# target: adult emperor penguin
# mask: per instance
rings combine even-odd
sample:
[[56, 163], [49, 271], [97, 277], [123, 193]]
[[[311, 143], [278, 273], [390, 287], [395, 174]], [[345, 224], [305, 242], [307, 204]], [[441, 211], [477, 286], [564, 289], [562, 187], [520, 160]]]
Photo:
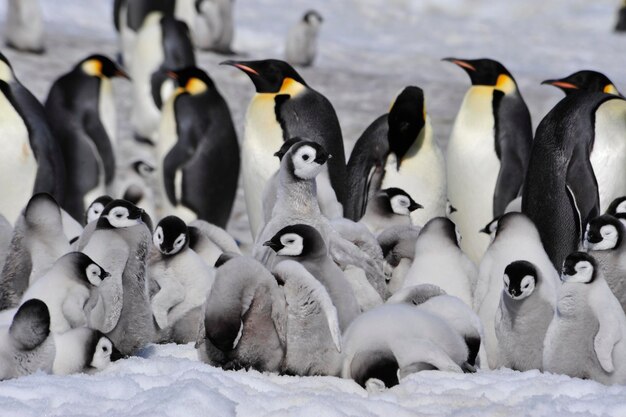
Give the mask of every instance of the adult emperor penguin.
[[[263, 191], [268, 180], [279, 169], [279, 164], [272, 154], [279, 149], [284, 141], [293, 137], [302, 137], [320, 144], [332, 157], [328, 163], [328, 178], [325, 173], [318, 178], [319, 200], [336, 200], [342, 204], [346, 201], [346, 172], [344, 148], [341, 130], [336, 113], [331, 103], [323, 95], [309, 87], [300, 75], [288, 64], [283, 61], [270, 59], [259, 61], [227, 61], [223, 64], [231, 65], [246, 73], [255, 85], [256, 93], [247, 110], [244, 139], [242, 146], [242, 170], [244, 191], [248, 215], [253, 236], [257, 235], [263, 216], [262, 205]], [[342, 210], [338, 210], [335, 217], [342, 217]]]
[[62, 333], [70, 329], [87, 325], [87, 319], [83, 309], [89, 298], [93, 288], [97, 287], [111, 275], [82, 252], [71, 252], [58, 259], [49, 271], [28, 288], [22, 298], [22, 303], [30, 299], [38, 299], [46, 303], [50, 316], [50, 330], [56, 333]]
[[438, 217], [431, 220], [422, 228], [416, 241], [414, 260], [404, 279], [403, 287], [407, 287], [420, 284], [435, 284], [451, 295], [458, 297], [471, 307], [473, 303], [473, 295], [477, 279], [477, 268], [460, 249], [456, 228], [452, 221], [444, 217]]
[[[597, 183], [600, 202], [600, 211], [604, 212], [613, 200], [626, 194], [626, 174], [623, 169], [626, 159], [626, 144], [623, 138], [626, 133], [626, 103], [619, 100], [605, 102], [597, 108], [593, 123], [594, 135], [589, 159], [593, 168]], [[605, 93], [623, 97], [609, 78], [598, 72], [585, 70], [577, 72], [561, 79], [545, 81], [541, 84], [549, 84], [558, 87], [567, 95], [581, 91]]]
[[498, 365], [515, 370], [524, 371], [532, 369], [542, 370], [543, 344], [546, 333], [555, 313], [557, 294], [552, 283], [546, 285], [545, 279], [531, 262], [523, 261], [515, 261], [506, 267], [503, 275], [504, 287], [495, 319], [495, 328], [499, 349], [500, 360]]
[[178, 89], [163, 107], [157, 150], [159, 162], [159, 179], [163, 185], [161, 209], [162, 213], [175, 213], [188, 222], [198, 218], [224, 228], [230, 216], [235, 198], [239, 173], [240, 156], [237, 136], [228, 105], [209, 76], [196, 66], [168, 73], [177, 81]]
[[341, 331], [345, 330], [353, 319], [360, 313], [360, 308], [352, 288], [341, 270], [328, 255], [327, 247], [321, 235], [314, 227], [303, 224], [294, 224], [283, 228], [264, 244], [276, 252], [277, 256], [276, 263], [289, 258], [303, 265], [310, 274], [324, 285], [337, 311]]
[[91, 374], [102, 370], [109, 366], [111, 362], [121, 358], [121, 355], [110, 340], [100, 332], [86, 327], [80, 327], [68, 331], [62, 334], [54, 334], [54, 340], [56, 349], [56, 353], [52, 369], [52, 373], [56, 375], [67, 375], [77, 373], [86, 373]]
[[626, 1], [623, 1], [618, 11], [617, 21], [615, 27], [615, 31], [618, 32], [625, 32], [626, 30]]
[[407, 226], [411, 224], [411, 215], [415, 210], [424, 208], [423, 206], [415, 202], [408, 193], [401, 189], [397, 188], [390, 188], [378, 191], [373, 196], [369, 198], [366, 210], [360, 222], [366, 225], [373, 234], [377, 235], [387, 228], [399, 225], [403, 225]]
[[65, 185], [65, 198], [60, 205], [77, 220], [82, 220], [86, 207], [94, 198], [105, 193], [112, 183], [115, 173], [114, 145], [116, 141], [116, 111], [111, 80], [114, 76], [128, 78], [125, 72], [107, 57], [100, 55], [90, 55], [82, 60], [68, 73], [57, 79], [52, 85], [45, 104], [46, 114], [50, 127], [60, 146], [66, 170]]
[[311, 65], [315, 59], [317, 52], [317, 40], [320, 27], [323, 21], [322, 16], [314, 10], [309, 10], [304, 15], [299, 22], [290, 29], [287, 38], [285, 50], [285, 57], [286, 61], [293, 65], [307, 67]]
[[152, 240], [151, 229], [151, 221], [145, 212], [126, 200], [114, 200], [105, 207], [97, 222], [95, 229], [89, 238], [79, 240], [79, 249], [108, 271], [111, 275], [106, 284], [99, 285], [85, 307], [88, 319], [88, 327], [102, 331], [124, 355], [130, 355], [156, 338], [156, 329], [149, 300], [148, 281], [146, 275], [148, 250]]
[[0, 201], [0, 211], [10, 222], [14, 222], [33, 193], [46, 192], [52, 195], [59, 201], [63, 201], [64, 164], [59, 147], [49, 128], [43, 106], [17, 79], [7, 58], [0, 53], [0, 135], [6, 142], [0, 160], [0, 177], [2, 181], [3, 197]]
[[285, 298], [274, 277], [262, 264], [251, 258], [237, 255], [217, 268], [213, 287], [206, 298], [204, 324], [206, 335], [203, 345], [199, 346], [200, 356], [211, 365], [227, 369], [253, 368], [261, 371], [278, 372], [282, 363], [285, 347]]
[[557, 305], [557, 311], [548, 329], [544, 343], [543, 367], [546, 372], [558, 373], [580, 378], [592, 379], [605, 384], [624, 384], [626, 380], [626, 364], [623, 359], [626, 355], [626, 315], [605, 281], [601, 270], [592, 256], [582, 252], [574, 252], [565, 259], [561, 278], [563, 282], [560, 289]]
[[[606, 115], [599, 108], [621, 108], [626, 111], [626, 102], [614, 95], [581, 91], [567, 96], [546, 115], [537, 128], [527, 174], [523, 187], [522, 210], [535, 224], [541, 236], [543, 245], [556, 268], [560, 268], [565, 257], [578, 248], [582, 240], [585, 225], [599, 213], [598, 183], [590, 159], [591, 148], [597, 135], [598, 122]], [[619, 119], [626, 120], [625, 114], [613, 113], [603, 120], [617, 123]], [[623, 175], [623, 168], [620, 164], [619, 171], [613, 171], [612, 176]]]
[[345, 378], [352, 378], [363, 387], [378, 386], [382, 385], [388, 388], [398, 384], [400, 379], [412, 373], [434, 369], [459, 373], [467, 368], [468, 349], [464, 339], [442, 319], [437, 316], [404, 303], [383, 304], [362, 314], [355, 320], [344, 334], [343, 341], [343, 360], [341, 376]]
[[447, 150], [448, 201], [458, 210], [451, 215], [451, 219], [457, 224], [463, 238], [460, 246], [474, 262], [478, 263], [489, 242], [487, 237], [479, 233], [480, 229], [495, 217], [503, 214], [507, 205], [518, 196], [526, 172], [533, 138], [530, 114], [511, 73], [499, 62], [489, 59], [468, 60], [452, 58], [447, 58], [443, 60], [454, 63], [465, 70], [470, 77], [472, 86], [466, 94], [454, 124]]
[[5, 34], [7, 47], [22, 51], [40, 54], [45, 51], [44, 40], [44, 27], [43, 16], [39, 0], [9, 0], [6, 18], [6, 30]]
[[0, 310], [16, 307], [27, 288], [35, 282], [51, 268], [58, 258], [70, 251], [69, 241], [63, 232], [62, 213], [56, 201], [49, 194], [41, 193], [33, 196], [29, 201], [16, 223], [5, 263], [0, 278]]
[[[151, 257], [148, 267], [148, 273], [151, 281], [155, 282], [159, 288], [158, 292], [152, 296], [151, 301], [152, 312], [156, 322], [167, 341], [179, 343], [186, 343], [196, 340], [198, 327], [202, 319], [201, 307], [204, 303], [214, 281], [214, 271], [206, 264], [202, 258], [189, 247], [189, 234], [187, 226], [184, 221], [175, 216], [166, 216], [156, 226], [153, 238], [153, 242], [158, 251], [157, 255]], [[195, 329], [186, 334], [185, 329]]]
[[55, 344], [49, 328], [50, 318], [46, 304], [39, 300], [31, 300], [21, 305], [9, 326], [0, 326], [0, 380], [4, 380], [34, 373], [39, 370], [49, 374], [52, 370], [55, 354]]
[[503, 215], [498, 221], [495, 236], [484, 256], [479, 267], [478, 280], [474, 296], [474, 310], [478, 312], [484, 327], [484, 343], [486, 351], [486, 359], [483, 363], [493, 369], [497, 367], [500, 362], [499, 355], [499, 347], [495, 329], [495, 319], [504, 286], [503, 281], [504, 272], [507, 266], [513, 262], [522, 260], [531, 263], [538, 271], [537, 275], [543, 278], [542, 285], [549, 289], [555, 294], [559, 284], [558, 274], [542, 245], [540, 236], [534, 224], [522, 213], [513, 212]]
[[605, 279], [626, 313], [626, 286], [623, 279], [626, 274], [626, 226], [618, 219], [612, 216], [605, 214], [590, 221], [586, 229], [583, 245], [587, 252], [595, 258], [604, 275]]
[[194, 29], [194, 41], [199, 48], [205, 50], [209, 50], [217, 53], [229, 55], [235, 53], [232, 49], [232, 44], [234, 36], [234, 0], [195, 0], [195, 7], [197, 12], [196, 23]]
[[[422, 226], [433, 217], [445, 215], [446, 193], [446, 181], [445, 164], [442, 152], [434, 140], [430, 119], [427, 114], [423, 89], [413, 86], [407, 86], [396, 98], [389, 113], [378, 118], [370, 125], [357, 141], [351, 154], [347, 167], [350, 187], [352, 191], [348, 197], [346, 217], [358, 221], [365, 213], [368, 196], [377, 190], [373, 188], [375, 175], [382, 175], [381, 188], [395, 187], [402, 189], [414, 199], [424, 206], [423, 210], [411, 212], [412, 223]], [[376, 172], [382, 168], [382, 173]]]

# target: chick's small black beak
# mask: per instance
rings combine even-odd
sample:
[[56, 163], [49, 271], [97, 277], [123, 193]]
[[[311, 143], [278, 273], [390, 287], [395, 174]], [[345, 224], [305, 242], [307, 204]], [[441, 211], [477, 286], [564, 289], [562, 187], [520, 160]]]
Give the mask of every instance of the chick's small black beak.
[[321, 165], [322, 164], [326, 163], [331, 157], [331, 155], [325, 152], [319, 152], [314, 160], [314, 162], [315, 162]]
[[412, 202], [409, 206], [409, 211], [412, 212], [418, 209], [422, 209], [424, 207], [420, 204], [415, 202]]
[[590, 230], [591, 231], [587, 232], [587, 241], [591, 243], [598, 243], [602, 241], [602, 236], [598, 233], [594, 231]]
[[283, 245], [277, 242], [275, 242], [271, 240], [270, 240], [263, 243], [263, 246], [265, 246], [269, 247], [276, 252], [282, 249]]

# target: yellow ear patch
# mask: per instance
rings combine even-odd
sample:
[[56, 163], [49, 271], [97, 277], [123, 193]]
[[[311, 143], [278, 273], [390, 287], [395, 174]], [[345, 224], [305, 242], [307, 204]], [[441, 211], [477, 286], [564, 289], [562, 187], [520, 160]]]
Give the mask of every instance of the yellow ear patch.
[[96, 59], [90, 59], [82, 64], [82, 68], [85, 73], [91, 76], [101, 77], [102, 75], [102, 62]]
[[281, 87], [277, 94], [284, 94], [292, 96], [295, 96], [302, 92], [305, 88], [305, 86], [297, 81], [291, 78], [285, 78]]
[[204, 82], [197, 78], [190, 78], [187, 83], [185, 87], [186, 90], [191, 94], [196, 95], [194, 94], [199, 94], [207, 90], [207, 86]]
[[619, 95], [619, 93], [615, 86], [612, 84], [608, 84], [604, 87], [603, 92], [606, 93], [615, 95]]
[[512, 78], [505, 74], [500, 74], [497, 79], [496, 86], [495, 84], [495, 89], [497, 89], [507, 94], [514, 92], [516, 89], [516, 85]]

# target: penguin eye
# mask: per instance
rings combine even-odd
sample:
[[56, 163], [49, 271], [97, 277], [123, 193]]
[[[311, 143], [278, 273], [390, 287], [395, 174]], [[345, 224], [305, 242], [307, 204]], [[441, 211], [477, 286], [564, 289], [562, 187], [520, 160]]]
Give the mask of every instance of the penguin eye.
[[305, 161], [309, 160], [310, 157], [308, 156], [310, 155], [304, 154], [302, 157], [303, 160]]
[[102, 347], [103, 352], [107, 352], [108, 350], [109, 349], [105, 346]]

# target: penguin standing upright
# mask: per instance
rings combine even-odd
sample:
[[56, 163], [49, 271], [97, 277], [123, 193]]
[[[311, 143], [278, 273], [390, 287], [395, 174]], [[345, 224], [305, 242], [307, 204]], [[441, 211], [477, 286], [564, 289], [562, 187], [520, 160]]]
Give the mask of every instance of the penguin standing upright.
[[[255, 85], [256, 93], [248, 107], [242, 151], [243, 183], [247, 209], [252, 235], [256, 236], [263, 219], [262, 201], [264, 188], [269, 179], [279, 169], [279, 164], [273, 154], [280, 149], [284, 140], [299, 136], [321, 144], [332, 157], [328, 162], [328, 177], [325, 170], [317, 179], [318, 187], [318, 199], [322, 206], [330, 206], [334, 200], [343, 205], [346, 199], [346, 171], [344, 147], [340, 125], [332, 104], [320, 93], [310, 88], [298, 73], [288, 64], [282, 61], [272, 59], [259, 61], [227, 61], [223, 64], [231, 65], [245, 72]], [[337, 208], [331, 217], [342, 217], [343, 209]]]
[[51, 87], [45, 106], [48, 123], [60, 146], [62, 152], [66, 170], [65, 187], [65, 198], [60, 204], [76, 220], [81, 221], [85, 212], [85, 208], [95, 198], [105, 193], [113, 180], [115, 172], [114, 144], [116, 139], [116, 110], [112, 88], [111, 78], [116, 77], [128, 78], [124, 71], [108, 58], [101, 55], [91, 55], [78, 63], [73, 70], [57, 79]]
[[590, 160], [590, 154], [595, 135], [594, 124], [598, 121], [596, 114], [599, 107], [614, 101], [623, 101], [619, 97], [602, 93], [581, 92], [567, 96], [561, 101], [546, 115], [537, 128], [527, 174], [523, 187], [522, 210], [536, 225], [547, 253], [556, 268], [560, 268], [566, 256], [577, 249], [582, 240], [585, 225], [599, 214], [598, 184]]
[[[623, 168], [626, 164], [626, 142], [623, 138], [626, 134], [626, 103], [616, 100], [602, 104], [595, 113], [594, 131], [595, 135], [591, 147], [590, 160], [597, 181], [600, 203], [600, 211], [605, 212], [613, 200], [626, 194], [626, 173]], [[605, 93], [623, 97], [609, 78], [600, 72], [584, 70], [575, 73], [561, 79], [547, 80], [542, 83], [558, 87], [567, 95], [581, 91]]]
[[358, 221], [365, 212], [368, 196], [377, 190], [370, 190], [375, 171], [379, 166], [382, 170], [381, 188], [396, 187], [402, 189], [423, 206], [423, 210], [411, 212], [411, 219], [414, 224], [423, 225], [432, 218], [445, 215], [446, 181], [445, 164], [442, 152], [434, 140], [429, 116], [427, 115], [423, 90], [414, 86], [407, 86], [396, 98], [389, 113], [380, 117], [372, 123], [355, 144], [347, 166], [349, 181], [352, 191], [348, 197], [346, 217]]
[[196, 0], [195, 5], [197, 13], [196, 20], [193, 33], [195, 42], [197, 47], [203, 50], [208, 50], [223, 54], [234, 54], [231, 46], [234, 36], [234, 0]]
[[323, 21], [323, 19], [319, 13], [313, 10], [309, 10], [304, 15], [300, 21], [290, 29], [287, 38], [285, 53], [286, 61], [293, 65], [297, 65], [305, 67], [312, 65], [317, 52], [317, 39], [320, 27]]
[[626, 0], [624, 0], [619, 10], [618, 11], [618, 16], [615, 28], [616, 33], [617, 32], [626, 32]]
[[489, 242], [488, 238], [478, 231], [493, 218], [503, 214], [507, 205], [518, 196], [526, 171], [532, 143], [532, 130], [530, 114], [511, 73], [499, 62], [489, 59], [464, 60], [452, 58], [443, 59], [454, 63], [465, 70], [470, 77], [472, 86], [466, 94], [454, 124], [447, 151], [448, 201], [456, 210], [450, 217], [458, 226], [463, 237], [461, 247], [475, 263], [479, 261]]
[[44, 37], [43, 18], [39, 0], [9, 0], [7, 13], [5, 22], [6, 26], [6, 44], [11, 48], [22, 51], [42, 54], [45, 50], [43, 38]]
[[235, 130], [228, 105], [209, 76], [196, 66], [169, 73], [178, 83], [177, 91], [164, 106], [157, 149], [159, 156], [159, 180], [162, 185], [161, 208], [162, 214], [176, 213], [188, 222], [198, 218], [224, 228], [228, 222], [235, 198], [239, 173], [239, 147]]
[[4, 143], [0, 159], [0, 186], [3, 196], [0, 200], [0, 212], [13, 224], [22, 210], [33, 193], [48, 192], [60, 202], [63, 198], [63, 188], [65, 176], [62, 155], [48, 125], [43, 106], [16, 78], [10, 63], [5, 56], [0, 53], [0, 135]]

